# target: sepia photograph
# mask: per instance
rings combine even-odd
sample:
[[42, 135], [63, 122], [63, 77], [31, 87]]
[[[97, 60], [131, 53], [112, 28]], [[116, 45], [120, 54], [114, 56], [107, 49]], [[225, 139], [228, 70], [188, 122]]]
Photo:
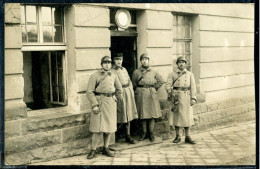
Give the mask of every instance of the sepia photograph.
[[259, 150], [256, 140], [256, 105], [256, 93], [255, 64], [256, 58], [255, 52], [255, 3], [4, 3], [4, 113], [4, 132], [4, 155], [3, 160], [4, 166], [92, 166], [96, 165], [165, 166], [171, 167], [186, 166], [239, 166], [256, 167]]

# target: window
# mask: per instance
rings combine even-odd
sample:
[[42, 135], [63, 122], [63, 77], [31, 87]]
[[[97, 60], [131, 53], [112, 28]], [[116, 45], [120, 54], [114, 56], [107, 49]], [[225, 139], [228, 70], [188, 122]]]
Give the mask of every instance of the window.
[[66, 91], [65, 70], [65, 57], [63, 51], [54, 51], [50, 52], [44, 51], [45, 52], [39, 51], [34, 51], [30, 52], [23, 52], [23, 59], [24, 65], [23, 69], [24, 73], [23, 72], [24, 82], [24, 101], [29, 109], [35, 110], [40, 109], [49, 108], [62, 106], [67, 104]]
[[25, 5], [21, 6], [21, 15], [22, 37], [22, 42], [25, 43], [64, 43], [64, 38], [63, 13], [63, 7], [57, 6], [40, 6]]
[[43, 5], [26, 5], [21, 5], [21, 17], [22, 37], [23, 47], [22, 45], [24, 67], [23, 65], [24, 87], [24, 101], [29, 109], [33, 110], [56, 107], [67, 105], [66, 80], [66, 62], [65, 56], [66, 52], [64, 24], [64, 7], [59, 5], [41, 6]]
[[191, 41], [192, 43], [191, 34], [191, 16], [187, 15], [181, 15], [173, 14], [173, 53], [176, 57], [176, 58], [181, 55], [184, 56], [187, 60], [187, 69], [190, 70], [191, 70], [191, 53]]
[[63, 104], [64, 104], [65, 98], [65, 91], [64, 73], [64, 64], [63, 53], [59, 52], [48, 52], [49, 67], [49, 71], [50, 77], [49, 75], [50, 83], [50, 100], [52, 103]]

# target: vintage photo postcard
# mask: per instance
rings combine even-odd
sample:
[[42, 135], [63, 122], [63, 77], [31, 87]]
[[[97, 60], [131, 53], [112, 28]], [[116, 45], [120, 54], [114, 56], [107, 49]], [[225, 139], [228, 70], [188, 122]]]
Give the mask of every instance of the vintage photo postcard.
[[256, 122], [254, 49], [255, 43], [255, 3], [32, 3], [4, 3], [4, 78], [5, 82], [4, 93], [4, 166], [23, 165], [154, 165], [181, 166], [228, 166], [235, 165], [252, 167], [256, 165]]

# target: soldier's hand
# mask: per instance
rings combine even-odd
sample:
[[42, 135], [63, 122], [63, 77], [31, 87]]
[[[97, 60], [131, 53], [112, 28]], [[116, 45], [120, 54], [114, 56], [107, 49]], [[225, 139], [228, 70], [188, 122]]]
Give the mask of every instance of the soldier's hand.
[[117, 99], [115, 95], [112, 96], [115, 101], [117, 102]]
[[196, 100], [192, 99], [191, 102], [191, 106], [195, 105], [196, 104]]
[[93, 107], [92, 109], [95, 114], [99, 113], [99, 107], [97, 106]]

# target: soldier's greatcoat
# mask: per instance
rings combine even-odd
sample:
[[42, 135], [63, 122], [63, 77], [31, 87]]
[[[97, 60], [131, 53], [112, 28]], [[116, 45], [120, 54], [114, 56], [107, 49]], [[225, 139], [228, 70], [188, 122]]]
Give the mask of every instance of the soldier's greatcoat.
[[[92, 110], [90, 120], [90, 126], [89, 130], [92, 132], [100, 132], [111, 133], [115, 132], [117, 128], [116, 101], [115, 97], [109, 97], [102, 95], [95, 95], [95, 92], [100, 93], [115, 93], [118, 97], [118, 98], [122, 97], [121, 95], [122, 91], [122, 87], [120, 82], [117, 76], [109, 71], [105, 71], [102, 69], [91, 75], [87, 86], [87, 91], [86, 93], [92, 107], [96, 105], [98, 105], [100, 110], [100, 112], [96, 114]], [[96, 88], [96, 84], [107, 74], [110, 74], [99, 84]]]
[[[191, 105], [190, 107], [190, 103], [192, 98], [196, 100], [196, 86], [195, 82], [194, 75], [186, 69], [183, 70], [183, 75], [175, 82], [173, 86], [172, 85], [174, 80], [177, 79], [181, 72], [178, 68], [168, 75], [167, 81], [165, 86], [168, 93], [172, 92], [173, 95], [177, 96], [178, 100], [177, 108], [174, 112], [170, 112], [169, 117], [169, 123], [171, 126], [188, 127], [194, 125], [193, 114], [193, 109]], [[182, 87], [186, 88], [189, 87], [189, 90], [186, 91], [182, 90], [173, 90], [173, 87]]]
[[[136, 105], [138, 113], [139, 118], [142, 119], [158, 118], [162, 116], [161, 110], [160, 108], [159, 99], [157, 94], [157, 90], [162, 86], [164, 82], [162, 78], [153, 68], [149, 67], [146, 69], [140, 67], [133, 72], [132, 82], [135, 89], [135, 93]], [[150, 85], [150, 86], [154, 85], [154, 87], [145, 88], [141, 87], [137, 87], [141, 85]], [[142, 81], [141, 79], [137, 85], [137, 83], [141, 76], [143, 76]]]
[[111, 70], [111, 72], [117, 75], [122, 86], [123, 86], [122, 99], [118, 99], [117, 104], [117, 123], [126, 123], [133, 120], [134, 119], [138, 118], [138, 114], [137, 113], [135, 100], [134, 95], [133, 87], [129, 76], [127, 70], [123, 67], [113, 66]]

